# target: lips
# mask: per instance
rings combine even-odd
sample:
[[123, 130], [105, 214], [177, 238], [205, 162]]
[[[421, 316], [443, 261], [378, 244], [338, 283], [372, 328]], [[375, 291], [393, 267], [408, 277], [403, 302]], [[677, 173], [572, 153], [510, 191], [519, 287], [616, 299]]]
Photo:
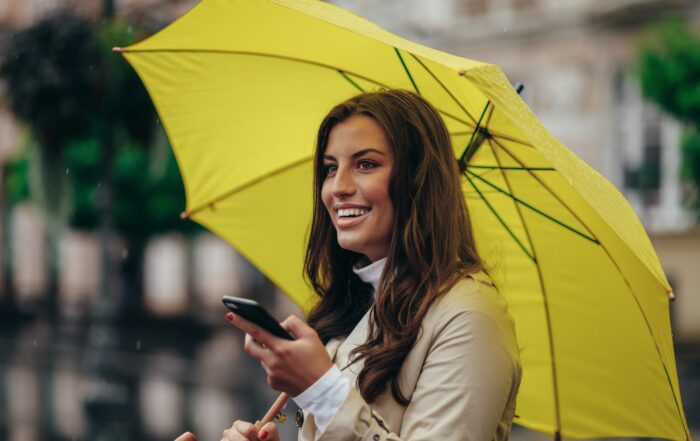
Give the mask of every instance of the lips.
[[337, 211], [337, 215], [342, 218], [349, 217], [356, 217], [361, 216], [369, 212], [369, 209], [363, 208], [345, 208], [343, 209], [338, 209]]
[[337, 210], [336, 215], [336, 227], [339, 229], [345, 229], [353, 227], [363, 221], [372, 210], [368, 208], [343, 208]]

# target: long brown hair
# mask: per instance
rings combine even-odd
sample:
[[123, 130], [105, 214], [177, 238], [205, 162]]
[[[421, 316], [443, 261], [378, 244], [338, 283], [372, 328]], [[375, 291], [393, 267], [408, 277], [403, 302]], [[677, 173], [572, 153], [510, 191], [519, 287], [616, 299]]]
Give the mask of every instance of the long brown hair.
[[[312, 224], [305, 259], [305, 275], [320, 298], [308, 317], [308, 322], [318, 333], [324, 343], [332, 338], [349, 334], [373, 303], [367, 342], [352, 351], [353, 360], [364, 359], [364, 366], [358, 377], [358, 387], [364, 399], [372, 403], [389, 384], [394, 400], [405, 405], [409, 402], [399, 389], [398, 372], [417, 338], [423, 318], [434, 301], [467, 275], [482, 269], [483, 265], [477, 253], [470, 222], [460, 185], [459, 170], [446, 126], [433, 106], [417, 94], [400, 89], [361, 94], [335, 106], [323, 120], [318, 132], [314, 163], [314, 203]], [[321, 199], [321, 188], [325, 179], [323, 159], [331, 130], [354, 114], [362, 114], [373, 118], [381, 125], [395, 153], [395, 162], [391, 173], [389, 193], [395, 208], [395, 221], [386, 262], [374, 300], [371, 286], [362, 282], [351, 267], [362, 255], [339, 247], [335, 229]]]

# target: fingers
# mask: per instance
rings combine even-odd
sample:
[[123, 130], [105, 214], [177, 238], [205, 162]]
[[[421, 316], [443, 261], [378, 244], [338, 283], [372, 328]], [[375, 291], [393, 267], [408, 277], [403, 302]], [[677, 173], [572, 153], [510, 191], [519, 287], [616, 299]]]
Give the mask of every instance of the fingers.
[[269, 351], [265, 348], [264, 348], [257, 342], [248, 334], [246, 334], [245, 339], [244, 346], [244, 350], [254, 358], [258, 360], [263, 361], [269, 356]]
[[189, 432], [185, 432], [177, 438], [176, 437], [175, 441], [197, 441], [197, 437], [193, 434]]
[[227, 314], [227, 319], [235, 326], [250, 336], [259, 343], [267, 347], [272, 347], [281, 339], [274, 336], [262, 328], [238, 315], [233, 313]]
[[257, 434], [254, 425], [248, 422], [237, 420], [233, 424], [230, 428], [223, 431], [222, 437], [222, 441], [241, 441], [243, 440], [258, 441]]
[[308, 325], [305, 321], [294, 315], [291, 315], [280, 324], [286, 330], [293, 334], [295, 338], [299, 339], [311, 335], [316, 334], [315, 330]]
[[271, 422], [267, 422], [261, 429], [257, 434], [258, 439], [261, 441], [279, 441], [279, 433], [276, 424]]

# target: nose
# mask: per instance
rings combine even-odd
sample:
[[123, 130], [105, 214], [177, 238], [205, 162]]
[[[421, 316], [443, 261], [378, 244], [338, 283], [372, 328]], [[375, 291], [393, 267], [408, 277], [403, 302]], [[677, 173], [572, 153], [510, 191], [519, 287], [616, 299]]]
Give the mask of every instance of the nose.
[[355, 185], [352, 173], [353, 172], [346, 167], [339, 166], [334, 177], [331, 190], [333, 197], [340, 198], [354, 194], [355, 190]]

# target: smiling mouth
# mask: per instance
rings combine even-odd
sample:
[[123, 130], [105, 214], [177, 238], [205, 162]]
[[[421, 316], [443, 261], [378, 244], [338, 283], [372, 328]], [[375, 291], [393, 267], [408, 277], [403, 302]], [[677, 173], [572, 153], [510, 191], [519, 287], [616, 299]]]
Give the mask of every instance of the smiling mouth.
[[371, 211], [371, 209], [350, 208], [352, 209], [339, 209], [337, 212], [339, 219], [348, 219], [360, 217], [365, 215]]

